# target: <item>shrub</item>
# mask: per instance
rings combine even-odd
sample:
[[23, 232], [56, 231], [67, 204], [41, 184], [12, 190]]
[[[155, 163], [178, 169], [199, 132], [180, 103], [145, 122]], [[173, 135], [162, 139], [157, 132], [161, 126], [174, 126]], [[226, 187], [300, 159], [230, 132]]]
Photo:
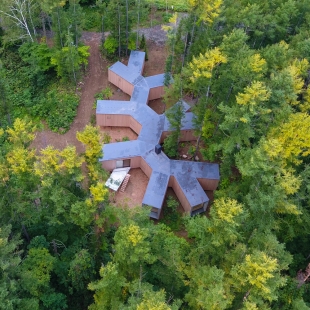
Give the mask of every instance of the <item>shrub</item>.
[[142, 36], [139, 48], [142, 50], [144, 50], [146, 47], [146, 42], [144, 34], [142, 34]]
[[47, 93], [45, 104], [44, 103], [45, 109], [45, 115], [46, 121], [48, 125], [51, 130], [57, 132], [64, 133], [69, 130], [70, 126], [76, 115], [76, 109], [79, 103], [79, 97], [75, 93], [68, 91], [68, 89], [64, 90], [60, 89], [53, 89]]
[[168, 13], [164, 12], [163, 15], [163, 20], [165, 23], [169, 23], [169, 21], [173, 15], [170, 13]]
[[118, 47], [118, 43], [116, 39], [110, 36], [108, 36], [105, 41], [103, 45], [105, 53], [106, 52], [106, 57], [113, 57]]
[[177, 231], [181, 229], [182, 222], [182, 218], [180, 214], [177, 209], [178, 209], [179, 203], [174, 197], [170, 196], [169, 195], [166, 201], [166, 208], [164, 209], [164, 213], [163, 222], [168, 226], [174, 231]]
[[111, 135], [110, 137], [109, 133], [104, 132], [103, 135], [103, 143], [106, 144], [110, 143], [111, 141]]

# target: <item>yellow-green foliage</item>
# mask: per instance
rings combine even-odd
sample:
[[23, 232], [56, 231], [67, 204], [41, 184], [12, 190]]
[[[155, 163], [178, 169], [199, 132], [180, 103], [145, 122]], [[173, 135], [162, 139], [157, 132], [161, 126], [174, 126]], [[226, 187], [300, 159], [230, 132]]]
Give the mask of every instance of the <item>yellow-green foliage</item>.
[[161, 290], [157, 292], [156, 293], [152, 291], [151, 292], [147, 292], [143, 294], [143, 298], [141, 303], [137, 305], [137, 310], [171, 310], [171, 308], [166, 304], [165, 299], [165, 290]]
[[211, 0], [207, 1], [195, 0], [188, 0], [191, 9], [197, 12], [199, 17], [199, 20], [203, 21], [209, 24], [212, 24], [216, 18], [217, 18], [220, 13], [221, 10], [222, 0]]
[[17, 175], [22, 173], [31, 172], [32, 170], [32, 163], [34, 159], [34, 155], [35, 153], [34, 151], [30, 151], [22, 147], [14, 147], [7, 155], [7, 161], [9, 164], [9, 168], [13, 173]]
[[[277, 297], [272, 294], [269, 282], [275, 276], [274, 273], [278, 271], [279, 266], [277, 260], [267, 255], [263, 252], [259, 251], [256, 251], [252, 254], [245, 255], [245, 259], [242, 264], [233, 269], [232, 275], [236, 282], [240, 282], [240, 289], [243, 290], [251, 290], [253, 295], [258, 295], [269, 301], [273, 300]], [[277, 285], [280, 286], [284, 284], [283, 281], [278, 281]]]
[[98, 203], [102, 202], [107, 198], [108, 192], [108, 191], [103, 182], [99, 182], [95, 185], [91, 185], [90, 190], [90, 192], [92, 196], [92, 201], [96, 203]]
[[261, 58], [260, 54], [256, 53], [250, 57], [250, 65], [252, 69], [252, 71], [257, 72], [261, 72], [265, 70], [266, 68], [266, 63], [265, 59]]
[[143, 237], [140, 231], [140, 230], [139, 226], [131, 224], [128, 228], [128, 239], [133, 246], [135, 246], [143, 240]]
[[270, 96], [270, 92], [266, 87], [263, 82], [255, 81], [251, 84], [252, 85], [246, 87], [244, 93], [239, 93], [236, 97], [236, 102], [241, 105], [245, 105], [254, 106], [260, 103], [261, 102], [266, 101], [268, 100]]
[[55, 147], [52, 146], [48, 146], [40, 151], [41, 155], [37, 158], [39, 159], [35, 164], [35, 172], [38, 176], [43, 177], [47, 175], [51, 175], [57, 172], [59, 172], [60, 168], [59, 159], [60, 161], [59, 154], [59, 150], [53, 148]]
[[100, 136], [99, 129], [90, 125], [86, 125], [85, 129], [81, 132], [77, 132], [76, 136], [78, 140], [84, 144], [85, 146], [85, 156], [87, 161], [90, 162], [96, 162], [102, 155], [102, 145], [100, 142]]
[[35, 134], [33, 132], [37, 129], [35, 125], [29, 120], [17, 118], [14, 122], [13, 127], [7, 129], [6, 132], [7, 132], [9, 136], [8, 140], [14, 144], [23, 145], [24, 145], [31, 142], [35, 138]]
[[270, 158], [279, 158], [293, 162], [297, 164], [300, 163], [299, 156], [303, 156], [304, 157], [310, 154], [310, 116], [306, 113], [294, 113], [296, 114], [291, 114], [287, 122], [282, 124], [279, 128], [274, 128], [271, 132], [269, 136], [269, 140], [263, 145]]
[[237, 202], [236, 200], [230, 199], [218, 198], [220, 199], [215, 200], [214, 205], [214, 211], [211, 213], [215, 215], [213, 218], [215, 224], [218, 223], [222, 223], [223, 221], [231, 224], [236, 222], [235, 221], [236, 216], [240, 215], [243, 211], [242, 205]]
[[204, 55], [200, 54], [199, 57], [194, 57], [192, 61], [189, 65], [192, 71], [192, 75], [189, 79], [194, 83], [198, 78], [203, 77], [209, 79], [212, 77], [212, 72], [215, 67], [222, 63], [226, 63], [227, 59], [225, 55], [221, 52], [219, 48], [215, 48], [206, 52]]
[[[57, 149], [56, 150], [53, 146], [49, 146], [41, 150], [36, 162], [34, 165], [35, 174], [39, 176], [42, 180], [42, 185], [48, 186], [51, 185], [52, 177], [57, 173], [67, 173], [71, 175], [78, 171], [76, 169], [80, 168], [83, 162], [83, 158], [78, 155], [74, 146], [68, 146], [61, 151]], [[84, 178], [80, 170], [75, 179], [76, 181], [80, 181]]]
[[83, 162], [83, 158], [82, 158], [77, 154], [75, 146], [68, 146], [60, 152], [60, 154], [62, 161], [60, 165], [61, 165], [61, 169], [64, 169], [70, 173], [68, 174], [73, 174], [76, 168], [80, 168]]

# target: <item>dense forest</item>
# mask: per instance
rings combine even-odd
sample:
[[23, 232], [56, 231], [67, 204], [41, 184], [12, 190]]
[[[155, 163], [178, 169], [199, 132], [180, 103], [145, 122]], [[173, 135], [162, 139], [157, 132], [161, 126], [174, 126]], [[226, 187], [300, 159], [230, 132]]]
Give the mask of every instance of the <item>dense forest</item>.
[[[309, 279], [310, 275], [310, 187], [310, 74], [310, 0], [234, 0], [206, 0], [170, 1], [136, 0], [95, 1], [89, 0], [0, 0], [0, 276], [0, 309], [159, 309], [284, 309], [310, 309]], [[80, 41], [83, 29], [102, 32], [102, 54], [109, 59], [125, 58], [133, 48], [146, 49], [145, 40], [139, 36], [139, 29], [156, 21], [155, 14], [161, 14], [162, 20], [171, 22], [165, 29], [168, 37], [167, 46], [165, 105], [170, 106], [185, 96], [194, 98], [195, 127], [197, 140], [192, 154], [200, 152], [207, 161], [220, 163], [221, 181], [208, 214], [191, 217], [178, 215], [169, 222], [155, 223], [148, 218], [149, 208], [124, 209], [112, 207], [109, 202], [109, 193], [104, 184], [108, 174], [100, 167], [98, 160], [102, 155], [102, 139], [98, 128], [88, 125], [75, 136], [86, 148], [82, 155], [71, 145], [61, 150], [49, 146], [39, 151], [30, 147], [42, 120], [51, 129], [60, 133], [67, 131], [75, 116], [80, 99], [76, 89], [88, 64], [89, 48]], [[177, 150], [182, 112], [176, 104], [168, 116], [176, 131], [164, 141], [164, 149], [173, 156]], [[178, 23], [174, 10], [187, 11]], [[169, 86], [171, 75], [175, 81]], [[175, 202], [169, 200], [172, 209]]]

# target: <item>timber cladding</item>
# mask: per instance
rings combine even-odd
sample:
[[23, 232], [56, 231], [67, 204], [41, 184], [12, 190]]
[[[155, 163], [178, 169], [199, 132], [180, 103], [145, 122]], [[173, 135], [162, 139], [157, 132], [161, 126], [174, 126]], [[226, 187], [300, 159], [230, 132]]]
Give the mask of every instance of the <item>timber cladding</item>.
[[170, 176], [169, 182], [167, 186], [172, 187], [183, 208], [186, 212], [191, 212], [192, 208], [187, 199], [176, 178], [174, 176]]
[[124, 92], [130, 96], [131, 96], [134, 88], [134, 85], [130, 83], [120, 76], [114, 72], [109, 69], [108, 72], [108, 80]]
[[164, 86], [158, 86], [160, 87], [151, 88], [149, 94], [148, 100], [153, 100], [158, 99], [163, 97], [164, 93]]
[[98, 126], [103, 127], [107, 126], [114, 127], [128, 127], [132, 129], [138, 136], [140, 132], [142, 127], [140, 123], [136, 121], [133, 117], [129, 115], [115, 114], [96, 114], [96, 122]]

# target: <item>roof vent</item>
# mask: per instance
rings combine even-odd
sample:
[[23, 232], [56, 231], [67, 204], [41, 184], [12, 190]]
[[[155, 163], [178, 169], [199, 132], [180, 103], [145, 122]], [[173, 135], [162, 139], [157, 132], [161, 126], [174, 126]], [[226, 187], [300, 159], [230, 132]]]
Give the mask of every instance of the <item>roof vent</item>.
[[155, 145], [155, 152], [156, 154], [160, 154], [162, 150], [162, 146], [160, 144], [156, 144], [158, 145]]

